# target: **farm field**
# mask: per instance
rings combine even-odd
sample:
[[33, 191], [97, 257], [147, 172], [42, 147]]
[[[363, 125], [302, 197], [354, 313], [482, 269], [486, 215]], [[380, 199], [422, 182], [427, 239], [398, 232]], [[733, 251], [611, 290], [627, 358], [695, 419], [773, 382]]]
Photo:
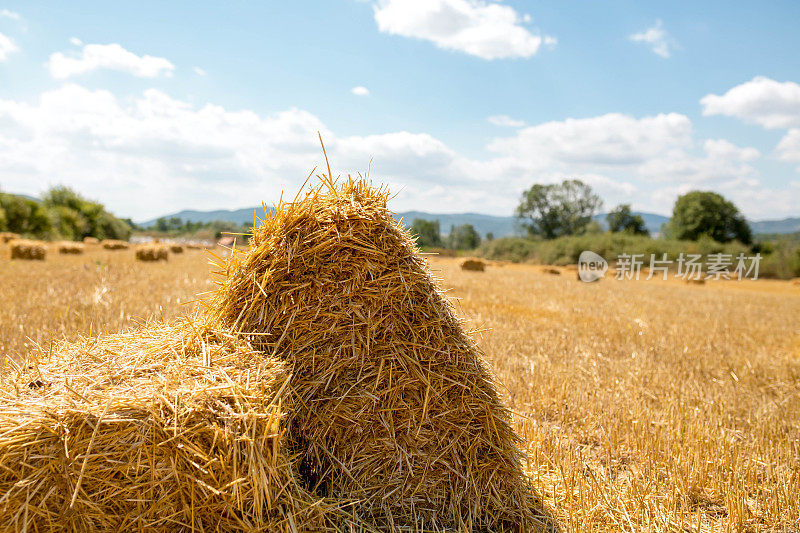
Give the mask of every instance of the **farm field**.
[[[800, 285], [779, 281], [709, 282], [702, 286], [673, 281], [618, 281], [607, 279], [590, 285], [576, 281], [574, 271], [561, 269], [561, 275], [546, 274], [535, 265], [490, 265], [485, 272], [461, 272], [459, 260], [431, 257], [429, 262], [469, 327], [478, 330], [479, 339], [516, 415], [515, 426], [525, 441], [528, 472], [564, 531], [800, 531], [800, 448]], [[60, 256], [51, 249], [45, 261], [9, 261], [7, 250], [0, 244], [0, 271], [4, 289], [0, 297], [0, 353], [20, 361], [33, 343], [45, 346], [52, 341], [101, 331], [116, 332], [135, 324], [138, 318], [179, 316], [189, 311], [196, 294], [211, 290], [207, 252], [188, 250], [164, 263], [136, 263], [132, 250], [108, 251], [93, 247], [84, 255]]]

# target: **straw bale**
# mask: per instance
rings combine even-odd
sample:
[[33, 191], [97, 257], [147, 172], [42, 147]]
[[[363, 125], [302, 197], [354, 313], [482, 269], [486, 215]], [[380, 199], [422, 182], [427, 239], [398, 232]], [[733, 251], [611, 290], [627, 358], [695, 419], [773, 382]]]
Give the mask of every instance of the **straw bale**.
[[542, 273], [553, 275], [561, 275], [561, 271], [559, 269], [551, 267], [545, 267], [541, 269]]
[[9, 241], [11, 259], [34, 260], [44, 260], [46, 256], [46, 247], [45, 242], [21, 239]]
[[79, 255], [84, 253], [85, 247], [83, 243], [81, 243], [70, 241], [62, 241], [57, 244], [57, 249], [59, 254], [64, 254]]
[[704, 285], [706, 281], [705, 279], [701, 277], [696, 277], [698, 278], [686, 278], [685, 283], [689, 284]]
[[482, 260], [478, 259], [466, 259], [460, 265], [462, 270], [469, 271], [475, 271], [484, 272], [486, 264]]
[[257, 348], [284, 360], [290, 372], [291, 401], [287, 403], [287, 448], [298, 457], [301, 480], [316, 495], [352, 502], [352, 513], [383, 531], [535, 531], [549, 522], [521, 466], [520, 439], [510, 426], [510, 413], [499, 399], [497, 383], [472, 337], [466, 333], [409, 234], [395, 221], [386, 205], [389, 192], [349, 178], [338, 186], [327, 178], [301, 199], [279, 204], [254, 231], [248, 251], [233, 251], [227, 259], [218, 258], [220, 288], [207, 306], [209, 316], [246, 337]]
[[100, 243], [99, 239], [98, 239], [94, 237], [88, 236], [83, 238], [83, 243], [87, 245], [91, 245], [98, 244]]
[[302, 489], [281, 446], [282, 403], [287, 377], [283, 363], [255, 351], [252, 346], [228, 332], [212, 329], [190, 318], [168, 325], [152, 324], [128, 333], [87, 339], [40, 352], [30, 367], [21, 370], [16, 377], [5, 377], [0, 392], [0, 531], [35, 531], [312, 531], [320, 529], [325, 506]]
[[173, 243], [169, 245], [169, 251], [174, 254], [179, 254], [184, 253], [184, 246], [180, 244], [176, 243]]
[[11, 232], [0, 232], [0, 243], [8, 243], [9, 241], [16, 240], [20, 239], [21, 237], [19, 234]]
[[167, 247], [157, 244], [149, 244], [138, 246], [135, 251], [135, 255], [137, 260], [146, 262], [167, 261], [169, 253]]
[[124, 241], [112, 239], [104, 239], [101, 243], [102, 247], [107, 250], [124, 250], [130, 247], [129, 243]]

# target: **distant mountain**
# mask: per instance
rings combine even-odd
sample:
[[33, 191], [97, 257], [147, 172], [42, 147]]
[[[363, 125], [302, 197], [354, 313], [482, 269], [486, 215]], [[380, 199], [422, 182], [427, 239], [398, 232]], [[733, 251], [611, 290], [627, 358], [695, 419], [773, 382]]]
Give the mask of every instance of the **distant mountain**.
[[[409, 227], [415, 219], [438, 220], [441, 232], [446, 235], [453, 225], [471, 224], [483, 236], [490, 232], [496, 237], [512, 236], [518, 234], [515, 216], [497, 216], [475, 213], [438, 214], [416, 211], [395, 213], [395, 218], [402, 219]], [[208, 211], [186, 210], [163, 216], [167, 218], [177, 217], [184, 221], [207, 222], [222, 220], [240, 224], [253, 221], [253, 212], [263, 217], [263, 207], [231, 210], [218, 210]], [[788, 218], [781, 220], [750, 221], [753, 232], [757, 234], [780, 233], [778, 234], [791, 233], [800, 231], [800, 218]], [[668, 221], [669, 217], [653, 213], [633, 212], [643, 217], [646, 226], [652, 235], [660, 233], [662, 225]], [[605, 220], [606, 212], [592, 217], [604, 228], [608, 228]], [[157, 220], [153, 219], [139, 224], [144, 227], [153, 226]]]
[[770, 220], [750, 222], [753, 233], [758, 234], [781, 234], [799, 232], [800, 230], [800, 218], [787, 218], [780, 220]]

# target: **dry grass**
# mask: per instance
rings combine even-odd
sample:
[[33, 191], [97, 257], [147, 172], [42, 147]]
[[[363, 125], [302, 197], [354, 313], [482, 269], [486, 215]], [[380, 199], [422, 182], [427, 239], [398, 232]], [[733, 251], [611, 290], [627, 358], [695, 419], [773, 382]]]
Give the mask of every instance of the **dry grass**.
[[100, 243], [99, 239], [98, 239], [94, 237], [88, 236], [83, 238], [83, 243], [87, 245], [95, 245]]
[[[509, 265], [488, 269], [481, 277], [461, 270], [458, 260], [431, 258], [471, 325], [484, 329], [479, 343], [506, 391], [507, 399], [516, 414], [515, 426], [525, 440], [526, 464], [534, 483], [567, 532], [646, 531], [764, 531], [797, 532], [800, 528], [800, 444], [797, 437], [800, 413], [800, 286], [785, 281], [708, 282], [702, 287], [675, 281], [614, 281], [584, 284], [569, 276], [544, 276], [536, 266]], [[81, 256], [61, 256], [45, 262], [10, 262], [7, 253], [0, 253], [0, 274], [5, 283], [0, 302], [0, 353], [15, 356], [31, 349], [29, 338], [46, 346], [50, 340], [107, 327], [112, 333], [130, 324], [133, 316], [173, 317], [188, 311], [181, 303], [191, 299], [193, 294], [210, 289], [205, 254], [185, 254], [160, 267], [136, 262], [132, 253], [113, 253], [96, 248]]]

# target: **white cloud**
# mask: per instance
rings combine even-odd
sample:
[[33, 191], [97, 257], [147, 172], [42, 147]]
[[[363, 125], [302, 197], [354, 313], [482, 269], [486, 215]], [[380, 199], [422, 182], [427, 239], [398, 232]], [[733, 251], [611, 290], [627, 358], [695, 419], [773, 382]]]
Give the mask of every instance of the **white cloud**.
[[11, 11], [7, 9], [0, 9], [0, 18], [8, 18], [14, 20], [21, 20], [21, 17], [19, 13]]
[[[780, 159], [789, 162], [800, 162], [800, 129], [794, 128], [789, 130], [785, 136], [780, 141], [776, 149], [776, 151]], [[800, 172], [800, 167], [797, 168], [798, 172]]]
[[370, 91], [365, 87], [361, 86], [355, 86], [357, 87], [353, 87], [350, 91], [353, 95], [360, 96], [368, 96], [370, 95]]
[[521, 128], [521, 127], [525, 126], [525, 122], [521, 120], [514, 119], [506, 115], [495, 115], [487, 118], [488, 122], [496, 126], [503, 127]]
[[316, 133], [322, 133], [334, 172], [365, 170], [372, 157], [372, 178], [387, 182], [398, 197], [392, 202], [395, 210], [472, 211], [506, 214], [514, 209], [521, 191], [536, 182], [556, 182], [571, 176], [583, 179], [599, 192], [609, 206], [631, 201], [637, 208], [668, 212], [677, 191], [700, 187], [724, 191], [751, 216], [795, 214], [800, 198], [800, 188], [763, 189], [751, 164], [760, 156], [755, 149], [736, 146], [724, 139], [695, 140], [689, 119], [676, 113], [637, 118], [618, 114], [545, 123], [515, 130], [490, 142], [489, 156], [479, 157], [457, 151], [430, 134], [402, 131], [371, 135], [337, 136], [315, 115], [296, 108], [264, 116], [248, 110], [230, 110], [210, 103], [198, 107], [151, 88], [132, 99], [121, 100], [110, 92], [68, 84], [42, 94], [36, 103], [0, 99], [0, 172], [2, 189], [37, 195], [50, 185], [64, 183], [104, 202], [116, 213], [142, 220], [183, 208], [209, 209], [241, 207], [276, 200], [283, 190], [292, 194], [315, 164], [319, 172], [325, 168]]
[[69, 40], [70, 43], [75, 46], [82, 46], [83, 44], [82, 40], [76, 37], [71, 37]]
[[207, 74], [207, 72], [203, 69], [197, 66], [195, 66], [194, 68], [193, 66], [193, 71], [198, 75], [202, 76], [206, 76]]
[[125, 49], [117, 43], [107, 44], [86, 44], [79, 55], [68, 55], [58, 52], [51, 55], [48, 64], [51, 75], [57, 79], [64, 79], [77, 75], [103, 68], [125, 72], [138, 77], [153, 78], [163, 74], [169, 76], [174, 69], [174, 65], [165, 58], [147, 55], [139, 56]]
[[[462, 52], [488, 60], [511, 58], [527, 58], [536, 54], [542, 43], [543, 38], [520, 25], [527, 20], [518, 14], [512, 7], [495, 3], [488, 3], [481, 0], [379, 0], [374, 7], [374, 16], [380, 32], [431, 41], [441, 49]], [[547, 37], [549, 46], [555, 45], [555, 38]]]
[[687, 147], [691, 141], [691, 123], [687, 116], [673, 113], [638, 119], [625, 114], [612, 113], [596, 117], [549, 122], [519, 130], [516, 136], [495, 139], [489, 144], [489, 149], [499, 154], [514, 155], [524, 160], [528, 165], [537, 167], [559, 164], [591, 166], [634, 166], [673, 149]]
[[703, 107], [703, 115], [721, 115], [733, 117], [771, 129], [796, 127], [800, 127], [800, 85], [793, 82], [779, 82], [763, 76], [758, 76], [749, 81], [734, 87], [721, 96], [710, 94], [700, 100]]
[[14, 52], [18, 51], [19, 49], [13, 40], [0, 32], [0, 62], [6, 61], [9, 55]]
[[661, 19], [656, 21], [655, 25], [641, 32], [630, 35], [629, 38], [632, 42], [644, 43], [650, 46], [651, 50], [657, 55], [663, 58], [669, 58], [672, 50], [675, 46], [674, 42], [664, 28]]

